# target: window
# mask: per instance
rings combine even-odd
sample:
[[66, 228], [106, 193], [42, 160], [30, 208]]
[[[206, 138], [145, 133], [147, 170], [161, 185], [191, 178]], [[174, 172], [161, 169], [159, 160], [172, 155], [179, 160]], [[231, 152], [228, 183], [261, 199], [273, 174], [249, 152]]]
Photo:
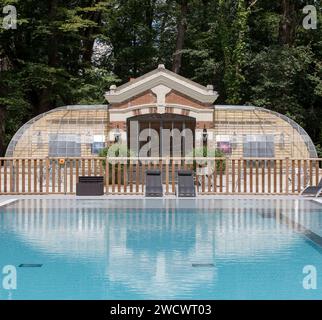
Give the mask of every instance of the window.
[[91, 148], [91, 153], [94, 154], [99, 154], [100, 151], [105, 148], [105, 136], [103, 135], [94, 135], [93, 138], [93, 142]]
[[80, 135], [72, 134], [50, 134], [49, 137], [49, 154], [48, 152], [49, 157], [80, 157], [81, 155], [81, 150]]
[[244, 137], [243, 150], [243, 157], [266, 158], [264, 157], [270, 158], [274, 158], [275, 156], [275, 150], [274, 135], [247, 135]]

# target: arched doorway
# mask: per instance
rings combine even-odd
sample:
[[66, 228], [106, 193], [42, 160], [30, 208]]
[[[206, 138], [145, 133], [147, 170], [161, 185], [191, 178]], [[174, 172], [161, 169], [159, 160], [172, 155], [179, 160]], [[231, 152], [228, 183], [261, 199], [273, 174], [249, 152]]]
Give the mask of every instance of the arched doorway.
[[[153, 113], [151, 114], [147, 114], [135, 116], [127, 119], [127, 136], [128, 148], [138, 155], [138, 151], [150, 141], [148, 140], [140, 141], [139, 137], [143, 130], [149, 130], [153, 129], [158, 134], [159, 140], [159, 156], [184, 156], [190, 154], [195, 146], [195, 139], [196, 119], [185, 115], [168, 113], [160, 114]], [[187, 136], [189, 133], [189, 140]], [[170, 136], [167, 135], [171, 132]], [[149, 157], [152, 154], [148, 154]], [[165, 139], [169, 138], [169, 140]]]

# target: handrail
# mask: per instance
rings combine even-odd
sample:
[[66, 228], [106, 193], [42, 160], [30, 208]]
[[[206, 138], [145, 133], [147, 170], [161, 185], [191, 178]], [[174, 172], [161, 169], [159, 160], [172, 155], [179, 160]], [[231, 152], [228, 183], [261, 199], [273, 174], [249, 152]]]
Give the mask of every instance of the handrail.
[[44, 158], [0, 158], [0, 194], [75, 194], [76, 185], [80, 176], [105, 176], [105, 194], [145, 194], [145, 170], [150, 169], [160, 169], [165, 186], [166, 194], [175, 194], [177, 171], [181, 169], [189, 169], [194, 171], [196, 187], [199, 195], [207, 194], [299, 194], [306, 185], [317, 185], [322, 177], [322, 159], [318, 158], [306, 159], [280, 158], [240, 158], [218, 157], [74, 157], [67, 158], [48, 157]]
[[9, 160], [44, 160], [48, 159], [53, 160], [57, 160], [61, 159], [68, 160], [79, 160], [83, 159], [88, 160], [94, 160], [117, 159], [122, 160], [126, 159], [145, 160], [154, 160], [152, 161], [169, 159], [172, 160], [180, 160], [203, 159], [203, 160], [207, 159], [226, 160], [226, 159], [233, 160], [243, 160], [252, 161], [259, 160], [259, 161], [263, 160], [267, 161], [282, 160], [290, 159], [288, 160], [303, 160], [318, 161], [322, 161], [322, 158], [306, 158], [294, 157], [296, 158], [289, 157], [285, 158], [285, 157], [268, 158], [248, 157], [108, 157], [110, 156], [104, 157], [99, 157], [86, 156], [82, 157], [0, 157], [0, 161]]

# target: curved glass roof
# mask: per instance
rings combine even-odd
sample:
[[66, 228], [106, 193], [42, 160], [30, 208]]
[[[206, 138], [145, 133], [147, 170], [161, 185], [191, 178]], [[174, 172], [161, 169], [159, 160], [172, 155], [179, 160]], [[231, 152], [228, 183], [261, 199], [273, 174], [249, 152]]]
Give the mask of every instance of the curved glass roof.
[[[101, 146], [108, 141], [109, 129], [108, 105], [72, 105], [57, 108], [49, 111], [34, 118], [29, 121], [19, 129], [10, 142], [6, 152], [6, 157], [40, 157], [44, 158], [56, 153], [60, 156], [64, 156], [64, 147], [67, 156], [71, 154], [75, 156], [89, 156], [94, 155], [93, 146], [96, 142], [95, 148]], [[227, 130], [227, 134], [232, 134], [231, 128], [238, 130], [241, 126], [246, 134], [258, 133], [253, 128], [262, 126], [269, 129], [274, 132], [273, 124], [263, 120], [258, 115], [265, 113], [281, 120], [282, 121], [272, 121], [276, 126], [280, 125], [284, 127], [292, 128], [290, 138], [290, 143], [294, 145], [301, 140], [302, 148], [308, 150], [309, 157], [313, 158], [317, 157], [316, 149], [311, 139], [305, 130], [293, 120], [282, 114], [263, 108], [251, 106], [215, 105], [214, 109], [228, 114], [231, 111], [236, 111], [236, 119], [230, 123], [228, 117], [223, 115], [215, 126], [220, 129], [228, 123]], [[258, 118], [256, 125], [247, 119], [252, 111]], [[68, 148], [74, 149], [68, 154]], [[55, 152], [49, 148], [55, 148]], [[246, 119], [240, 121], [241, 117]], [[237, 115], [239, 110], [241, 115]], [[284, 131], [281, 127], [280, 132]]]
[[56, 108], [35, 117], [22, 126], [15, 134], [10, 142], [6, 151], [6, 157], [33, 157], [35, 152], [44, 157], [48, 156], [48, 150], [44, 150], [43, 156], [40, 151], [46, 143], [48, 145], [50, 139], [61, 139], [61, 136], [65, 136], [65, 147], [68, 148], [69, 140], [73, 139], [77, 142], [92, 142], [95, 136], [103, 136], [107, 134], [107, 115], [108, 105], [69, 105]]
[[265, 108], [252, 106], [248, 106], [228, 105], [215, 105], [215, 109], [218, 110], [248, 111], [255, 111], [253, 112], [260, 111], [269, 114], [273, 115], [281, 119], [287, 123], [294, 129], [296, 130], [301, 137], [307, 148], [310, 156], [310, 158], [317, 158], [318, 156], [315, 146], [312, 140], [306, 131], [298, 124], [295, 121], [288, 117], [284, 115], [274, 111]]

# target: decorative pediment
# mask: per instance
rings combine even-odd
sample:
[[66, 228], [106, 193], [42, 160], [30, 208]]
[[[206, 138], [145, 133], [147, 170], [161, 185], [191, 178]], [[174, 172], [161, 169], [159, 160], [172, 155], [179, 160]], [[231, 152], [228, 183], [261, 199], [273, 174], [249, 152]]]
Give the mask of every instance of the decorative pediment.
[[159, 65], [158, 68], [119, 87], [112, 85], [109, 90], [105, 95], [106, 100], [111, 104], [117, 104], [128, 100], [150, 90], [157, 96], [157, 104], [160, 105], [164, 104], [165, 100], [165, 96], [173, 90], [204, 104], [213, 104], [218, 97], [218, 93], [213, 90], [213, 86], [209, 85], [206, 87], [183, 77], [164, 68], [164, 65]]

